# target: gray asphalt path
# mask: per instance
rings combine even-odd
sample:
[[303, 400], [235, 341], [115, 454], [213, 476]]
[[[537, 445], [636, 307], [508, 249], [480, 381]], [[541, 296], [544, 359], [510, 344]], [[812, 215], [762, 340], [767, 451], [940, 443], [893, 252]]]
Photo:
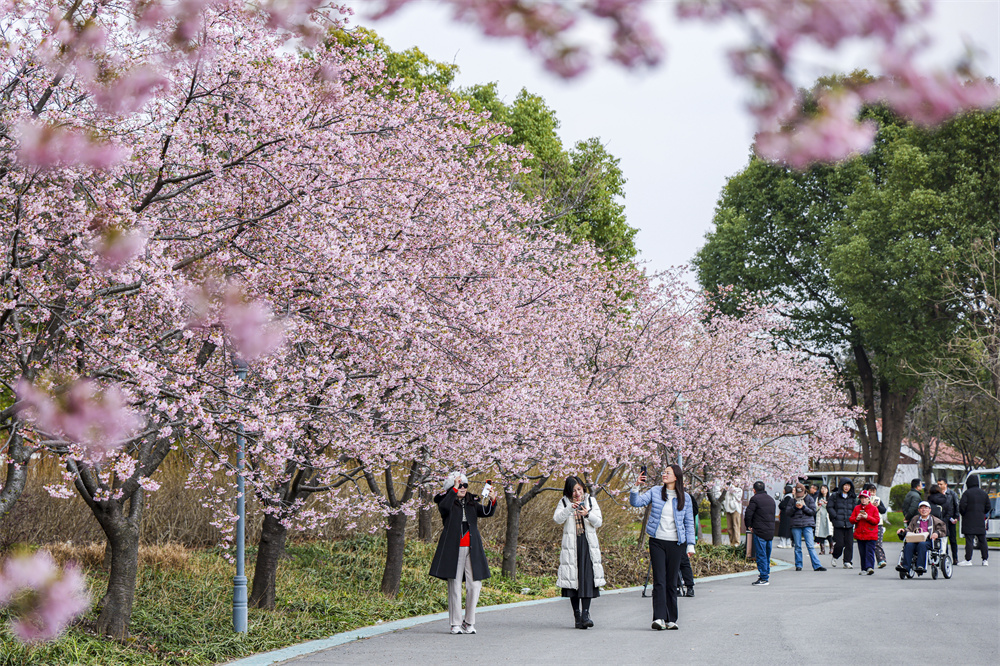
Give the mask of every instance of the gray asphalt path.
[[[596, 627], [583, 631], [575, 629], [568, 600], [492, 612], [477, 617], [477, 635], [450, 635], [447, 621], [437, 621], [351, 643], [286, 662], [298, 666], [326, 664], [470, 664], [600, 663], [765, 664], [801, 662], [902, 664], [909, 663], [986, 664], [1000, 662], [1000, 557], [994, 557], [993, 567], [976, 566], [956, 569], [952, 580], [931, 579], [930, 574], [902, 582], [894, 568], [900, 545], [886, 544], [890, 564], [872, 576], [859, 576], [857, 570], [834, 569], [824, 572], [786, 570], [772, 574], [769, 587], [751, 587], [752, 578], [733, 578], [696, 585], [697, 597], [679, 599], [679, 631], [651, 631], [651, 602], [635, 593], [607, 595], [593, 601], [592, 614]], [[775, 550], [774, 559], [792, 559], [793, 550]], [[826, 567], [830, 562], [830, 555], [820, 557]]]

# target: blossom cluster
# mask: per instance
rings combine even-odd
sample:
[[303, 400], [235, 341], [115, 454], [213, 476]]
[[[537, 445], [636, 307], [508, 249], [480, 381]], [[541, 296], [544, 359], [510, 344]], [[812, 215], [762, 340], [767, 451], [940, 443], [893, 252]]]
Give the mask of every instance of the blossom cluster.
[[48, 642], [58, 636], [67, 625], [89, 608], [90, 600], [83, 574], [77, 566], [69, 565], [61, 570], [48, 552], [41, 550], [29, 555], [13, 555], [6, 558], [0, 566], [0, 608], [6, 607], [11, 616], [10, 627], [13, 634], [20, 640], [26, 643]]

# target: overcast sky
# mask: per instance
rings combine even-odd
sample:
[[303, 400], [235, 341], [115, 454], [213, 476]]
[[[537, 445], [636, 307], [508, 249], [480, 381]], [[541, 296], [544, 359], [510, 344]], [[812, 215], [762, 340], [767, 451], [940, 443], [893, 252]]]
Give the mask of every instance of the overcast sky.
[[[453, 22], [448, 9], [425, 0], [407, 7], [394, 17], [375, 22], [364, 20], [363, 7], [353, 21], [374, 28], [395, 51], [417, 46], [434, 59], [459, 65], [458, 86], [497, 81], [500, 95], [510, 102], [522, 87], [543, 97], [561, 121], [560, 135], [566, 146], [596, 135], [620, 161], [627, 181], [625, 206], [629, 224], [639, 230], [635, 240], [644, 266], [653, 272], [689, 262], [709, 230], [717, 197], [727, 178], [746, 165], [753, 135], [751, 121], [744, 108], [749, 89], [729, 74], [725, 50], [743, 43], [743, 33], [731, 28], [673, 21], [671, 1], [655, 9], [659, 32], [667, 44], [667, 61], [655, 70], [635, 74], [612, 65], [603, 65], [568, 83], [549, 74], [518, 42], [486, 38], [474, 28]], [[981, 72], [1000, 81], [1000, 0], [937, 0], [934, 17], [925, 28], [935, 39], [934, 61], [951, 64], [965, 53], [965, 44], [972, 43], [983, 52], [978, 62]], [[877, 72], [871, 49], [858, 47], [822, 59], [819, 53], [797, 75], [799, 85], [806, 85], [833, 68], [846, 72], [861, 66]]]

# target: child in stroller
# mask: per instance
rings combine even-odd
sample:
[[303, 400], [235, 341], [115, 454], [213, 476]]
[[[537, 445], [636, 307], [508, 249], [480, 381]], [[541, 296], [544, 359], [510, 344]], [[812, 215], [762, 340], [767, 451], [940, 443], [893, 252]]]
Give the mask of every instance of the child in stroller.
[[952, 570], [950, 558], [946, 548], [942, 547], [942, 539], [947, 538], [947, 527], [943, 521], [931, 514], [931, 505], [926, 500], [918, 504], [918, 514], [913, 517], [905, 529], [900, 529], [897, 533], [900, 539], [904, 541], [907, 534], [923, 534], [927, 537], [922, 541], [910, 541], [905, 543], [899, 563], [896, 567], [901, 579], [912, 578], [914, 570], [917, 575], [925, 574], [929, 563], [933, 578], [937, 578], [939, 568], [946, 578], [950, 578]]

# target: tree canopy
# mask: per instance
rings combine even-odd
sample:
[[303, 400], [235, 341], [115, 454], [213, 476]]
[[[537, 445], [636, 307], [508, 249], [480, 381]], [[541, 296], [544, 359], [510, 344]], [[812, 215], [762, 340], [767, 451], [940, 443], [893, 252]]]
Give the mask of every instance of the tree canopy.
[[[727, 182], [717, 208], [713, 229], [694, 261], [702, 287], [738, 286], [720, 305], [735, 310], [747, 297], [775, 304], [791, 320], [787, 340], [829, 360], [838, 369], [854, 403], [867, 410], [859, 435], [866, 464], [880, 473], [880, 483], [888, 484], [896, 468], [904, 417], [922, 383], [920, 372], [938, 358], [966, 315], [950, 294], [946, 275], [964, 276], [965, 258], [976, 252], [978, 240], [996, 235], [1000, 185], [998, 111], [968, 113], [932, 131], [900, 121], [882, 108], [870, 108], [863, 114], [880, 125], [871, 153], [833, 166], [818, 166], [802, 173], [752, 157], [747, 167]], [[881, 433], [875, 419], [881, 410]]]

